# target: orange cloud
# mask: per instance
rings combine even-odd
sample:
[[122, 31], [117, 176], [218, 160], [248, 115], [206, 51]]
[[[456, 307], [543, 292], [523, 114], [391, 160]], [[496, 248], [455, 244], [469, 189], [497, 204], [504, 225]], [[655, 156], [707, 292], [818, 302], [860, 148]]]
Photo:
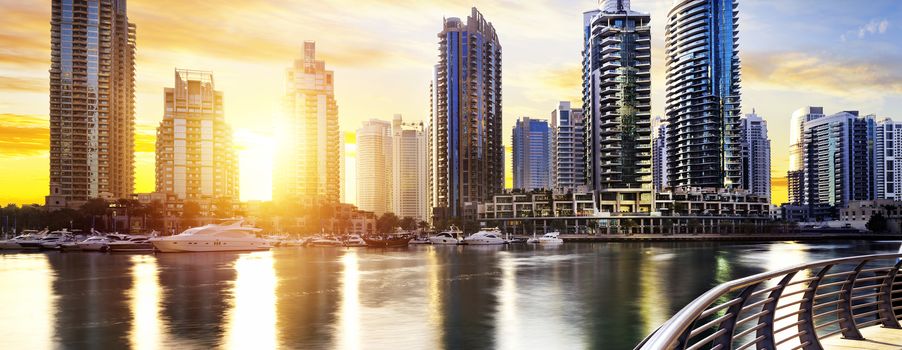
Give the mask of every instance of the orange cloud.
[[782, 89], [797, 91], [806, 89], [844, 97], [854, 94], [870, 95], [877, 93], [882, 95], [902, 93], [902, 64], [887, 57], [882, 61], [852, 61], [835, 58], [827, 59], [808, 52], [787, 52], [776, 54], [748, 54], [743, 57], [743, 78], [748, 81]]
[[49, 147], [49, 123], [47, 117], [31, 115], [5, 114], [0, 114], [0, 157], [9, 157], [32, 156], [48, 151]]
[[0, 91], [30, 92], [49, 93], [49, 79], [13, 77], [5, 76], [0, 76]]

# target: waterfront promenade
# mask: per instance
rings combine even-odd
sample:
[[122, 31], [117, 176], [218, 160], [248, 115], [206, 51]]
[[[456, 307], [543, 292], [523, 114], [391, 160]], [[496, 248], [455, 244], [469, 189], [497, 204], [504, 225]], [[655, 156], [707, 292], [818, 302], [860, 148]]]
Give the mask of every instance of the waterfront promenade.
[[865, 339], [861, 340], [843, 339], [840, 334], [822, 340], [822, 345], [827, 349], [847, 350], [856, 349], [879, 350], [893, 350], [902, 349], [902, 329], [894, 329], [877, 326], [873, 326], [859, 330]]

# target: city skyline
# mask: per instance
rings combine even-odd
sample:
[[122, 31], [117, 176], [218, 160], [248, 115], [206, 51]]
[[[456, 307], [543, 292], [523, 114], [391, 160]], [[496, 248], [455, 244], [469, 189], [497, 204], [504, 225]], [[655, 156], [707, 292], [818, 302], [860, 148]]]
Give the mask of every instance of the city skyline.
[[[275, 17], [268, 26], [284, 24], [285, 19], [274, 15], [277, 10], [300, 14], [288, 5], [255, 6], [255, 2], [235, 2], [211, 8], [197, 9], [198, 4], [168, 3], [129, 1], [129, 20], [138, 26], [137, 80], [136, 193], [153, 190], [153, 132], [162, 115], [160, 90], [171, 84], [170, 75], [174, 67], [191, 67], [215, 71], [218, 87], [226, 96], [226, 119], [236, 130], [236, 142], [241, 152], [242, 199], [268, 199], [271, 163], [253, 154], [272, 150], [272, 115], [278, 113], [285, 63], [300, 55], [304, 38], [317, 41], [325, 59], [336, 73], [336, 98], [342, 107], [339, 117], [344, 132], [356, 129], [360, 121], [375, 117], [387, 119], [396, 112], [411, 116], [411, 122], [428, 116], [428, 99], [424, 97], [435, 56], [436, 19], [467, 12], [470, 4], [416, 4], [405, 8], [378, 2], [365, 5], [398, 17], [418, 13], [413, 25], [426, 33], [402, 36], [405, 40], [382, 47], [367, 45], [352, 51], [348, 46], [370, 40], [372, 35], [342, 43], [343, 31], [323, 38], [313, 29], [295, 28], [261, 42], [256, 54], [226, 39], [235, 38], [237, 43], [257, 38], [263, 28], [239, 35], [252, 21], [230, 17], [237, 9]], [[788, 164], [788, 125], [791, 112], [807, 105], [817, 105], [833, 111], [854, 109], [881, 117], [898, 118], [900, 87], [893, 59], [899, 55], [894, 22], [884, 15], [900, 5], [885, 1], [858, 12], [857, 16], [837, 17], [841, 10], [811, 1], [784, 2], [762, 1], [740, 3], [740, 17], [743, 71], [743, 114], [755, 107], [769, 122], [773, 144], [774, 203], [785, 202], [785, 186], [781, 186]], [[0, 150], [0, 167], [18, 170], [2, 175], [3, 184], [18, 184], [1, 192], [0, 202], [39, 203], [47, 191], [47, 137], [49, 41], [46, 24], [49, 19], [49, 2], [3, 3], [12, 12], [12, 29], [0, 41], [11, 49], [0, 56], [0, 123], [7, 138]], [[475, 4], [494, 23], [505, 46], [505, 79], [504, 126], [510, 126], [517, 115], [546, 115], [559, 100], [579, 100], [580, 14], [594, 1], [538, 2], [517, 10], [492, 3]], [[663, 21], [672, 1], [632, 1], [634, 7], [652, 14], [652, 77], [659, 77], [663, 71]], [[200, 10], [210, 11], [210, 20], [229, 20], [223, 33], [204, 33], [220, 46], [213, 50], [187, 35], [200, 24], [159, 15], [162, 8], [174, 13], [196, 13]], [[652, 78], [652, 115], [663, 115], [663, 79]], [[818, 11], [819, 23], [785, 23], [782, 19], [804, 11]], [[537, 31], [521, 23], [523, 18], [563, 23], [559, 29]], [[775, 46], [763, 38], [790, 29], [800, 35], [784, 38]], [[400, 78], [383, 85], [359, 82], [400, 74]], [[402, 28], [392, 27], [368, 34], [387, 37]], [[885, 56], [867, 57], [866, 53], [884, 48]], [[374, 20], [357, 26], [380, 26], [385, 20]], [[339, 20], [341, 10], [335, 10], [327, 21]], [[375, 86], [385, 95], [371, 93]], [[538, 39], [541, 44], [524, 47]], [[261, 74], [246, 74], [251, 69]], [[392, 103], [402, 99], [410, 103]]]

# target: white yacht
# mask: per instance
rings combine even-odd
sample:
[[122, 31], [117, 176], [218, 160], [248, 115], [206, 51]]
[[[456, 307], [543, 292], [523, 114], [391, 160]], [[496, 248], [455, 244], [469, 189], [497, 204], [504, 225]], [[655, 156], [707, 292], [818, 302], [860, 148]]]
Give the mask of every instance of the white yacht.
[[463, 239], [462, 242], [463, 244], [472, 245], [501, 245], [506, 243], [499, 229], [497, 228], [491, 228], [489, 229], [484, 229], [469, 236]]
[[342, 241], [331, 237], [322, 236], [322, 237], [313, 238], [309, 239], [306, 243], [307, 246], [316, 247], [339, 247], [343, 246]]
[[346, 247], [364, 247], [366, 246], [366, 242], [358, 235], [352, 235], [342, 243]]
[[18, 243], [25, 241], [40, 241], [42, 235], [46, 233], [46, 231], [42, 231], [40, 232], [32, 230], [24, 230], [21, 235], [16, 236], [8, 240], [0, 241], [0, 250], [16, 250], [24, 248]]
[[78, 247], [82, 250], [87, 251], [105, 251], [109, 249], [108, 244], [112, 241], [108, 238], [103, 236], [92, 236], [82, 241], [77, 243]]
[[430, 243], [436, 245], [455, 245], [460, 243], [462, 239], [461, 240], [462, 231], [456, 227], [452, 226], [449, 230], [443, 231], [433, 236], [429, 237]]
[[268, 240], [256, 236], [262, 229], [242, 226], [243, 220], [235, 220], [221, 224], [210, 224], [199, 227], [190, 228], [177, 235], [171, 236], [150, 238], [149, 241], [157, 251], [166, 253], [173, 252], [202, 252], [225, 251], [252, 251], [267, 250], [271, 248]]
[[552, 231], [547, 233], [541, 237], [537, 239], [536, 243], [546, 245], [562, 244], [565, 241], [559, 237], [560, 233], [556, 231]]

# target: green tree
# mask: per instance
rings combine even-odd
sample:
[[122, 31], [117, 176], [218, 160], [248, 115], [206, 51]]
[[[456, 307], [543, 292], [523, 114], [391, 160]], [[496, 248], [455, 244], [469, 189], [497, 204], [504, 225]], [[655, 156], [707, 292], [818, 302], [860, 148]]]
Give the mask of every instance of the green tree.
[[186, 227], [195, 226], [197, 218], [201, 215], [201, 208], [199, 204], [195, 202], [191, 201], [185, 201], [182, 206], [182, 211], [180, 219], [182, 225]]
[[421, 232], [425, 232], [429, 230], [430, 226], [428, 222], [426, 221], [419, 221], [417, 224], [417, 226], [420, 230]]
[[883, 214], [878, 212], [872, 216], [866, 224], [866, 228], [870, 231], [876, 233], [883, 233], [887, 231], [888, 227], [888, 223], [886, 219]]
[[79, 208], [79, 212], [89, 220], [88, 224], [89, 228], [101, 228], [106, 231], [110, 230], [107, 224], [107, 217], [109, 213], [109, 203], [105, 200], [101, 198], [95, 198], [87, 201]]
[[229, 218], [234, 216], [234, 210], [233, 205], [234, 203], [232, 199], [227, 197], [221, 197], [214, 200], [213, 207], [213, 216], [217, 218]]
[[400, 222], [399, 218], [393, 213], [385, 213], [376, 220], [376, 231], [379, 233], [390, 233], [394, 231], [396, 227], [398, 227]]
[[414, 231], [417, 227], [417, 223], [415, 219], [411, 217], [404, 217], [404, 218], [400, 220], [399, 225], [401, 227], [405, 230], [410, 231]]

